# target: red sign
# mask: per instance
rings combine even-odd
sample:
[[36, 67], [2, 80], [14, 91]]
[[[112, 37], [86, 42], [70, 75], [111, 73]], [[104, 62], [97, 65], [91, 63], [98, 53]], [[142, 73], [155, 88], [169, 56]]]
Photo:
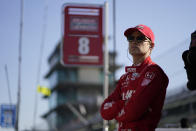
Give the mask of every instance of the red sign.
[[80, 5], [66, 5], [63, 11], [64, 11], [64, 28], [63, 35], [62, 58], [64, 65], [103, 65], [103, 49], [102, 45], [103, 41], [103, 36], [102, 21], [103, 21], [102, 17], [103, 11], [102, 6]]

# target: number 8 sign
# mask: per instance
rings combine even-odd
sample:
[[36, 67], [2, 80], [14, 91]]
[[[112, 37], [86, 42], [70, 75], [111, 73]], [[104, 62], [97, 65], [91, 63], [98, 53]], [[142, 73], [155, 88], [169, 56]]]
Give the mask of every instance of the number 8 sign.
[[102, 22], [103, 6], [101, 5], [89, 5], [80, 4], [82, 5], [76, 4], [65, 4], [63, 10], [63, 32], [62, 47], [61, 51], [62, 51], [61, 59], [64, 65], [66, 66], [73, 65], [78, 66], [82, 65], [89, 66], [102, 66], [103, 64], [103, 47], [102, 49], [103, 43], [103, 31]]
[[81, 39], [80, 37], [78, 41], [79, 45], [78, 48], [79, 54], [85, 55], [89, 53], [89, 39], [86, 37], [81, 37]]

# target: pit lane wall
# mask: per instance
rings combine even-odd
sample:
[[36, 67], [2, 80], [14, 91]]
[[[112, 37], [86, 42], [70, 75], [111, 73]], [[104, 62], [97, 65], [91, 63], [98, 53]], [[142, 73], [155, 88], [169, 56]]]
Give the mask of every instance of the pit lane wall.
[[174, 128], [159, 128], [155, 130], [158, 131], [196, 131], [196, 129], [192, 129], [190, 128], [186, 129]]

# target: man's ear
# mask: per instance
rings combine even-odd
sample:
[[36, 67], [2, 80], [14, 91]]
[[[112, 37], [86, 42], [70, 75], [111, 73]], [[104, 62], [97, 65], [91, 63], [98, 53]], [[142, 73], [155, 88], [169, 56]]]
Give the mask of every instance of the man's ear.
[[153, 50], [154, 46], [154, 43], [151, 43], [150, 45], [150, 49], [151, 47]]

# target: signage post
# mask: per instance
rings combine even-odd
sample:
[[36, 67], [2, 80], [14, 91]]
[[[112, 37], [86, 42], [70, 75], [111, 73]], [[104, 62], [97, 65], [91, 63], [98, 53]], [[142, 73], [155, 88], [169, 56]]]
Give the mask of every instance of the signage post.
[[[105, 100], [108, 96], [109, 86], [109, 63], [108, 48], [108, 2], [106, 2], [104, 3], [105, 11], [105, 32], [104, 45], [105, 49], [104, 47], [104, 79], [103, 94]], [[108, 121], [104, 120], [103, 121], [103, 131], [107, 131], [109, 130]]]
[[[61, 62], [62, 62], [64, 66], [103, 66], [104, 70], [103, 98], [104, 97], [105, 99], [108, 95], [109, 81], [108, 75], [109, 77], [108, 46], [108, 34], [107, 27], [108, 29], [107, 22], [108, 16], [107, 12], [108, 4], [106, 1], [104, 7], [105, 11], [104, 26], [104, 41], [103, 38], [103, 5], [88, 5], [80, 4], [82, 5], [76, 4], [66, 4], [63, 9], [63, 29], [62, 33], [63, 33], [62, 45]], [[108, 122], [104, 120], [103, 123], [103, 129], [104, 131], [108, 131]], [[104, 43], [104, 57], [103, 54], [103, 41]]]

